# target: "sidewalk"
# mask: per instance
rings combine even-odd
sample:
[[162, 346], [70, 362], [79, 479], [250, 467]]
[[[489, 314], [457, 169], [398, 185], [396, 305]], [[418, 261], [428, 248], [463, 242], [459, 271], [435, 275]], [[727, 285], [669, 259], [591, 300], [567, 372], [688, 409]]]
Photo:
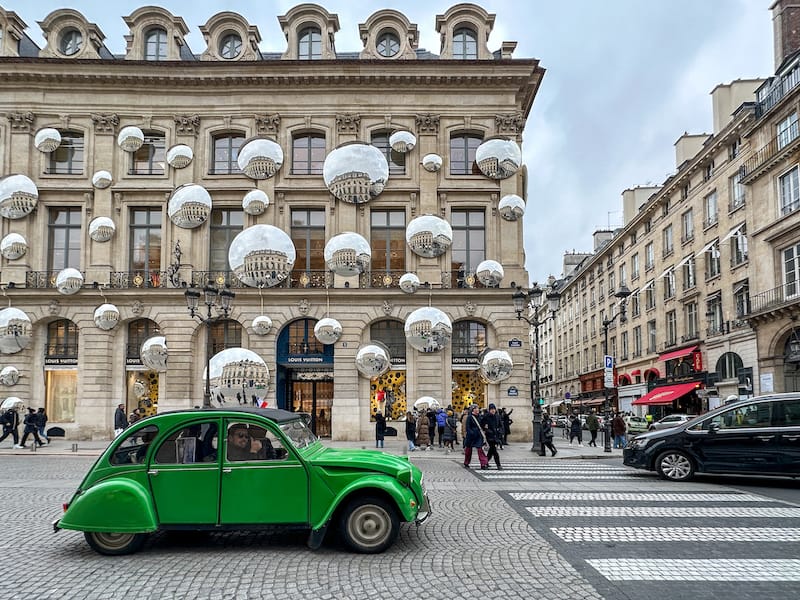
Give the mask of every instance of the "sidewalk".
[[[597, 447], [570, 445], [567, 441], [559, 437], [554, 438], [553, 442], [558, 452], [555, 458], [548, 453], [546, 457], [540, 457], [537, 452], [531, 452], [531, 442], [515, 442], [507, 445], [500, 452], [501, 461], [516, 462], [532, 460], [588, 459], [621, 458], [622, 450], [614, 449], [609, 453], [604, 452], [601, 435]], [[34, 456], [99, 456], [109, 444], [109, 441], [76, 441], [53, 438], [50, 444], [36, 449], [33, 440], [28, 440], [27, 449], [14, 449], [8, 439], [0, 447], [0, 456], [11, 455]], [[449, 454], [437, 446], [429, 450], [419, 450], [408, 452], [406, 439], [395, 439], [387, 438], [382, 451], [397, 455], [407, 455], [412, 458], [425, 459], [443, 459], [452, 460], [459, 459], [462, 455], [461, 446], [457, 447], [455, 451]], [[351, 441], [334, 441], [323, 438], [323, 445], [333, 448], [375, 449], [375, 440]]]

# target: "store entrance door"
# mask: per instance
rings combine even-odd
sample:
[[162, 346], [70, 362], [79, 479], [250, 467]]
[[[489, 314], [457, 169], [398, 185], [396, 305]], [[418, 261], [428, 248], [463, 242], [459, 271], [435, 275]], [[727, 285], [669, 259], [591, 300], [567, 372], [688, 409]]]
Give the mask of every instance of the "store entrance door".
[[333, 398], [333, 379], [322, 379], [318, 380], [291, 380], [290, 409], [294, 412], [305, 412], [312, 415], [312, 428], [317, 436], [326, 438], [331, 436], [331, 409]]

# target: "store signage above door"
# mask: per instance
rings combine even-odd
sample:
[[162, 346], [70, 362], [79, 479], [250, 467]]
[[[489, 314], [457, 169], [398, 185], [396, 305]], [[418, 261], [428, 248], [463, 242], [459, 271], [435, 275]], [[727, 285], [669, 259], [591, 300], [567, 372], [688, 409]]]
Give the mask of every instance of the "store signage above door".
[[45, 357], [45, 366], [78, 366], [78, 357]]

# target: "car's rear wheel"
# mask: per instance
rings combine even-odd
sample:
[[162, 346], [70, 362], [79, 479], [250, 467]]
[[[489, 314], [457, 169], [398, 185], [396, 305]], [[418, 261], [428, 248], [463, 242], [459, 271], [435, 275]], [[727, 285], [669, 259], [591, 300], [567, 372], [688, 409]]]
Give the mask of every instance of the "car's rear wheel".
[[361, 553], [379, 553], [384, 551], [393, 544], [399, 533], [399, 520], [396, 509], [380, 498], [370, 497], [352, 499], [341, 513], [339, 529], [343, 542], [350, 550]]
[[675, 450], [670, 450], [659, 455], [656, 460], [656, 470], [660, 477], [672, 481], [680, 482], [690, 480], [694, 474], [694, 464], [691, 458], [683, 452]]
[[92, 549], [101, 554], [106, 555], [121, 555], [134, 553], [140, 549], [147, 538], [147, 534], [135, 533], [95, 532], [85, 532], [84, 535], [87, 542]]

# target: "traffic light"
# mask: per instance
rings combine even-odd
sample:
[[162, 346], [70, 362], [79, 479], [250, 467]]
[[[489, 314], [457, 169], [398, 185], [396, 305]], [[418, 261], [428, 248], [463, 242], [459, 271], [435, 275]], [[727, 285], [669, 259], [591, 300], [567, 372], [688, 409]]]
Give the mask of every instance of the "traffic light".
[[538, 400], [538, 404], [540, 405], [544, 405], [544, 398], [541, 398], [541, 396]]

